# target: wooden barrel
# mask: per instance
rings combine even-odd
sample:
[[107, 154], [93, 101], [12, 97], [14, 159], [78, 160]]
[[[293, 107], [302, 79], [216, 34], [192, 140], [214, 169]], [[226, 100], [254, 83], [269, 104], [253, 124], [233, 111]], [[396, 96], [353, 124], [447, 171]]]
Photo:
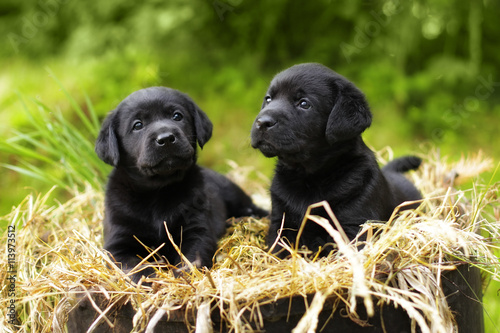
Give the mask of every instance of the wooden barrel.
[[[482, 283], [479, 269], [468, 265], [461, 265], [455, 270], [442, 273], [442, 287], [448, 303], [454, 315], [460, 333], [484, 333], [482, 298]], [[318, 318], [318, 328], [323, 328], [322, 332], [341, 333], [365, 333], [391, 332], [398, 333], [411, 332], [411, 320], [403, 309], [387, 305], [375, 309], [375, 315], [369, 318], [366, 313], [362, 302], [358, 302], [358, 314], [362, 321], [356, 322], [352, 320], [339, 310], [332, 313], [334, 299], [327, 299]], [[295, 327], [306, 311], [306, 302], [302, 296], [297, 296], [261, 306], [261, 313], [264, 320], [264, 327], [258, 331], [274, 333], [289, 333]], [[133, 328], [132, 319], [135, 313], [131, 304], [126, 304], [112, 309], [107, 314], [108, 320], [114, 324], [114, 328], [110, 328], [106, 322], [102, 320], [94, 332], [99, 333], [120, 333], [131, 332]], [[99, 315], [95, 310], [88, 298], [84, 296], [69, 314], [67, 326], [69, 332], [80, 333], [86, 332]], [[154, 332], [165, 332], [180, 333], [189, 332], [186, 323], [186, 319], [195, 326], [195, 317], [180, 310], [160, 319], [154, 328]], [[227, 332], [226, 323], [220, 318], [218, 310], [210, 314], [213, 326], [213, 332]], [[106, 306], [106, 299], [98, 294], [93, 294], [93, 301], [105, 310]], [[312, 300], [313, 294], [306, 300], [309, 305]]]

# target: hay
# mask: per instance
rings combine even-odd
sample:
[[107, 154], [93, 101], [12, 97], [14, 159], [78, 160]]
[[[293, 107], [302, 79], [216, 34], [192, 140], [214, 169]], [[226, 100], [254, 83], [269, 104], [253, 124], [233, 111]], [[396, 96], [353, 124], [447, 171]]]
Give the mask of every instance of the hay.
[[[318, 315], [326, 299], [334, 298], [337, 311], [343, 310], [356, 322], [362, 322], [356, 311], [356, 298], [361, 299], [369, 314], [373, 313], [373, 308], [385, 303], [403, 308], [422, 332], [453, 332], [454, 322], [441, 288], [441, 272], [455, 269], [456, 265], [465, 262], [480, 268], [491, 278], [500, 279], [499, 260], [494, 254], [500, 234], [498, 199], [500, 184], [485, 186], [476, 183], [468, 190], [455, 190], [451, 186], [491, 167], [492, 162], [480, 154], [451, 164], [435, 153], [411, 176], [425, 197], [419, 209], [395, 214], [387, 224], [369, 221], [362, 228], [368, 239], [360, 251], [358, 241], [347, 243], [341, 233], [331, 228], [327, 228], [337, 243], [339, 251], [325, 258], [301, 255], [308, 250], [288, 248], [292, 255], [290, 259], [280, 260], [266, 251], [264, 238], [269, 221], [247, 218], [233, 221], [216, 254], [212, 270], [194, 268], [190, 274], [176, 278], [168, 268], [158, 268], [158, 278], [141, 281], [137, 286], [102, 252], [103, 195], [90, 188], [67, 202], [56, 206], [48, 204], [50, 193], [43, 196], [29, 196], [5, 218], [15, 227], [16, 298], [8, 297], [8, 250], [2, 246], [0, 274], [2, 285], [1, 308], [6, 309], [12, 300], [16, 303], [19, 326], [10, 325], [6, 316], [0, 318], [1, 332], [63, 332], [69, 310], [74, 306], [79, 294], [99, 294], [110, 305], [101, 311], [93, 327], [103, 322], [113, 325], [107, 316], [115, 304], [131, 303], [136, 313], [133, 319], [135, 331], [151, 332], [162, 315], [185, 314], [186, 324], [192, 331], [211, 332], [210, 312], [217, 312], [233, 332], [250, 332], [263, 327], [262, 307], [282, 299], [300, 296], [315, 295], [294, 332], [314, 332], [318, 324]], [[237, 182], [246, 182], [251, 169], [235, 168], [231, 175]], [[303, 223], [326, 223], [319, 216], [308, 216]], [[265, 195], [262, 184], [252, 187], [261, 200]], [[8, 231], [2, 237], [2, 244], [7, 244]], [[196, 322], [187, 320], [196, 317]], [[140, 286], [147, 281], [150, 285]]]

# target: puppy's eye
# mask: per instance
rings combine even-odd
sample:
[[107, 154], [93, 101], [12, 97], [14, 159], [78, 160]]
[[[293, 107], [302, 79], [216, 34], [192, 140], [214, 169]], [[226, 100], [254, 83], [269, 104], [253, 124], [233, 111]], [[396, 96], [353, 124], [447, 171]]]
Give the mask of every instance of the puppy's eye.
[[142, 129], [144, 126], [142, 122], [140, 121], [136, 121], [133, 125], [133, 130], [137, 131]]
[[305, 99], [301, 99], [298, 104], [300, 108], [304, 109], [308, 109], [311, 108], [311, 104], [306, 100]]
[[271, 101], [272, 100], [270, 96], [266, 96], [265, 99], [264, 98], [266, 104], [269, 104]]
[[183, 117], [182, 113], [178, 112], [174, 112], [173, 116], [172, 117], [173, 120], [175, 121], [179, 121], [183, 119]]

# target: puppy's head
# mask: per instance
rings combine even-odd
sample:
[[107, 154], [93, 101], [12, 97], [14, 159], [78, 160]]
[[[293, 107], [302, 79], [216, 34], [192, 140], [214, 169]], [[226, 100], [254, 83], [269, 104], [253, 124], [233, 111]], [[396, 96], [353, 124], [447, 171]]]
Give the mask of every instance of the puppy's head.
[[125, 169], [132, 178], [142, 182], [151, 182], [155, 184], [162, 184], [182, 179], [184, 171], [194, 164], [196, 160], [196, 148], [198, 143], [201, 148], [210, 139], [212, 132], [212, 124], [204, 112], [186, 95], [176, 90], [163, 87], [151, 87], [134, 92], [122, 101], [115, 110], [111, 111], [104, 121], [96, 142], [95, 150], [98, 156], [105, 162], [113, 166]]
[[260, 149], [263, 154], [268, 157], [276, 156], [285, 163], [298, 164], [307, 163], [341, 143], [359, 136], [371, 123], [372, 116], [364, 96], [361, 91], [345, 78], [323, 65], [312, 63], [308, 63], [293, 66], [276, 75], [272, 81], [263, 102], [261, 110], [253, 124], [251, 136], [253, 147]]

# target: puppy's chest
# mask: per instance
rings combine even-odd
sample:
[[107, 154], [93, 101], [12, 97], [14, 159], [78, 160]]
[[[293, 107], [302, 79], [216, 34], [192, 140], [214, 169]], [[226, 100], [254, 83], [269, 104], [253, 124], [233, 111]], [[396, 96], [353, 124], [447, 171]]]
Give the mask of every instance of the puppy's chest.
[[169, 193], [161, 193], [141, 194], [135, 194], [128, 199], [129, 214], [135, 218], [141, 221], [144, 227], [153, 226], [157, 228], [164, 229], [164, 222], [166, 222], [170, 227], [180, 223], [182, 216], [182, 207], [189, 204], [189, 197], [181, 195], [176, 195]]
[[327, 194], [322, 186], [318, 186], [317, 184], [308, 182], [301, 180], [292, 180], [280, 180], [274, 181], [271, 188], [271, 192], [274, 197], [282, 202], [290, 210], [300, 212], [305, 211], [309, 205], [320, 201], [329, 199]]

